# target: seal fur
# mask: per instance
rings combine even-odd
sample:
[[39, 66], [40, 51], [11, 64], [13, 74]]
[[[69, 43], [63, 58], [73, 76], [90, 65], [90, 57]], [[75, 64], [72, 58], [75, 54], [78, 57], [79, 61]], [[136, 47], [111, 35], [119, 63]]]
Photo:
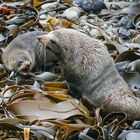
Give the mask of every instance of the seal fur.
[[70, 89], [76, 93], [74, 94], [80, 94], [88, 100], [92, 104], [97, 107], [101, 107], [104, 112], [107, 113], [116, 111], [119, 112], [125, 112], [128, 116], [129, 119], [140, 119], [140, 99], [133, 94], [124, 80], [119, 74], [115, 67], [113, 60], [110, 55], [103, 43], [96, 39], [92, 38], [85, 34], [72, 29], [59, 29], [38, 37], [40, 42], [44, 43], [48, 49], [52, 51], [57, 57], [61, 63], [64, 71], [64, 75], [69, 85]]
[[9, 44], [4, 50], [2, 57], [3, 62], [7, 70], [12, 71], [18, 72], [24, 75], [33, 70], [38, 68], [42, 65], [50, 61], [54, 61], [56, 60], [56, 56], [51, 52], [49, 51], [45, 51], [43, 46], [42, 48], [41, 46], [42, 44], [38, 41], [37, 37], [40, 35], [42, 35], [46, 33], [44, 32], [38, 31], [34, 31], [32, 32], [28, 32], [18, 36], [10, 43]]

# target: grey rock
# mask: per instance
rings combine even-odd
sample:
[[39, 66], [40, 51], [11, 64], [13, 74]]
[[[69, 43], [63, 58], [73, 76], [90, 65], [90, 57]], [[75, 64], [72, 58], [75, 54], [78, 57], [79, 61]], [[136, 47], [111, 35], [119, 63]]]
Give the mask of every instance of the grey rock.
[[118, 24], [119, 27], [123, 27], [127, 29], [131, 29], [134, 28], [133, 22], [132, 21], [128, 16], [126, 16], [122, 17], [122, 18]]

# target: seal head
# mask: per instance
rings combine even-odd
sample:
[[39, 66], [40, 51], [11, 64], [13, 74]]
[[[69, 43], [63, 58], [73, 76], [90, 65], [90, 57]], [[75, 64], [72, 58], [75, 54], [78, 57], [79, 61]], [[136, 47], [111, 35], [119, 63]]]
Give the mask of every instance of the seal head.
[[56, 56], [51, 52], [48, 50], [47, 52], [46, 50], [43, 46], [42, 48], [42, 43], [39, 42], [37, 38], [37, 36], [42, 35], [47, 33], [39, 31], [34, 31], [32, 32], [25, 33], [21, 35], [20, 35], [17, 37], [11, 42], [9, 44], [4, 50], [2, 57], [3, 62], [7, 70], [12, 71], [14, 71], [19, 73], [22, 75], [26, 75], [30, 72], [35, 70], [39, 68], [43, 65], [47, 63], [47, 62], [54, 61], [56, 60]]
[[[6, 61], [6, 59], [4, 59], [5, 57], [5, 53], [3, 54], [3, 61], [4, 61], [6, 65], [4, 66], [10, 71], [14, 71], [20, 73], [21, 75], [25, 75], [33, 69], [33, 64], [34, 66], [33, 62], [34, 63], [32, 58], [26, 51], [18, 49], [16, 49], [16, 55], [13, 49], [12, 51], [11, 49], [11, 52], [8, 57]], [[13, 55], [14, 53], [15, 55]]]

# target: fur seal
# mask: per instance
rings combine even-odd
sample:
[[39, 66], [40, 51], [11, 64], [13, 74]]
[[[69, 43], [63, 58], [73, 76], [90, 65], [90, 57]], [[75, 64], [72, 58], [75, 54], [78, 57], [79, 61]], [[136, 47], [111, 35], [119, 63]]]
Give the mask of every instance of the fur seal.
[[73, 29], [57, 29], [59, 30], [52, 31], [47, 34], [38, 37], [39, 41], [43, 43], [47, 48], [53, 52], [61, 63], [64, 71], [64, 75], [69, 85], [70, 90], [75, 91], [75, 94], [80, 94], [84, 97], [93, 105], [97, 107], [101, 107], [104, 113], [114, 112], [115, 111], [119, 112], [121, 111], [127, 114], [129, 119], [140, 119], [140, 98], [137, 97], [132, 93], [127, 84], [124, 80], [119, 74], [115, 67], [114, 62], [106, 48], [104, 44], [98, 40], [92, 38], [85, 34], [80, 32]]
[[38, 68], [42, 65], [50, 61], [54, 61], [56, 60], [56, 56], [51, 52], [49, 51], [45, 51], [43, 47], [41, 47], [42, 44], [38, 41], [37, 36], [45, 34], [45, 32], [38, 31], [34, 31], [32, 32], [28, 32], [18, 36], [11, 42], [9, 44], [4, 50], [2, 57], [3, 64], [4, 64], [7, 70], [12, 71], [18, 72], [22, 75], [25, 75], [36, 68]]

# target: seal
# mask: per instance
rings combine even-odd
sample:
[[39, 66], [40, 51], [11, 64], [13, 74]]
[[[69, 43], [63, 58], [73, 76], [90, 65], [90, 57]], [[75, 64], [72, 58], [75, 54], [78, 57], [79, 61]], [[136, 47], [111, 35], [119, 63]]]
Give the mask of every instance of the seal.
[[18, 72], [22, 75], [27, 75], [28, 72], [33, 71], [33, 70], [38, 68], [42, 65], [48, 62], [57, 60], [56, 59], [56, 56], [50, 51], [46, 51], [45, 52], [44, 47], [41, 47], [42, 43], [39, 42], [37, 38], [40, 35], [47, 34], [44, 32], [38, 31], [34, 31], [32, 32], [28, 32], [18, 36], [12, 41], [9, 44], [4, 50], [2, 57], [3, 64], [4, 64], [7, 70], [12, 71]]
[[74, 91], [76, 95], [77, 94], [81, 94], [85, 98], [93, 105], [96, 107], [101, 107], [104, 113], [108, 113], [116, 111], [119, 112], [125, 112], [128, 116], [129, 119], [140, 119], [140, 98], [137, 97], [132, 93], [127, 84], [124, 80], [119, 74], [115, 67], [114, 62], [106, 48], [104, 44], [100, 41], [90, 37], [87, 35], [73, 29], [59, 29], [54, 31], [49, 32], [48, 34], [39, 36], [38, 39], [43, 44], [56, 55], [58, 59], [61, 63], [64, 73], [64, 75], [68, 83], [70, 90]]

